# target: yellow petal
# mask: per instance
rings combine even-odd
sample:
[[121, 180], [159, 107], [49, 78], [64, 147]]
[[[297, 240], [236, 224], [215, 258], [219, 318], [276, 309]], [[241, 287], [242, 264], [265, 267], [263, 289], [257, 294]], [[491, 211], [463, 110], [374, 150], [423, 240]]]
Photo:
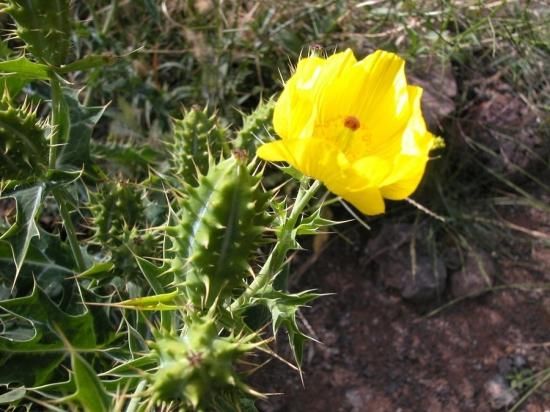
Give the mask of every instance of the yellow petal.
[[[315, 123], [312, 135], [319, 138], [323, 138], [328, 137], [331, 141], [335, 133], [340, 133], [343, 128], [343, 123], [340, 119], [345, 113], [349, 115], [346, 104], [350, 99], [346, 98], [346, 93], [350, 88], [347, 86], [352, 79], [347, 75], [350, 68], [354, 66], [357, 62], [351, 50], [348, 49], [342, 52], [337, 53], [327, 58], [324, 66], [322, 67], [316, 80], [314, 98], [316, 105], [314, 113], [315, 117]], [[330, 121], [338, 119], [336, 131], [328, 130]]]
[[310, 57], [300, 60], [294, 73], [286, 83], [283, 91], [276, 103], [274, 111], [273, 120], [274, 127], [277, 134], [283, 138], [296, 137], [304, 129], [310, 118], [313, 112], [313, 104], [316, 91], [315, 88], [321, 69], [326, 64], [326, 60], [316, 57]]
[[401, 142], [401, 153], [410, 155], [425, 156], [433, 146], [434, 136], [427, 131], [425, 122], [423, 116], [422, 117], [421, 105], [422, 88], [415, 86], [408, 86], [409, 98], [411, 101], [411, 106], [412, 112], [406, 127], [402, 133]]
[[395, 200], [401, 200], [411, 195], [416, 189], [422, 178], [428, 158], [427, 156], [420, 156], [398, 155], [395, 160], [392, 172], [381, 184], [381, 191], [384, 198]]
[[[335, 192], [358, 209], [361, 212], [368, 215], [375, 215], [384, 213], [385, 209], [384, 201], [378, 188], [367, 188], [360, 191], [339, 193]], [[331, 188], [327, 185], [328, 189], [332, 191]]]
[[271, 142], [258, 147], [257, 154], [261, 159], [269, 161], [285, 161], [305, 175], [312, 177], [321, 181], [326, 184], [330, 183], [336, 186], [344, 184], [347, 180], [344, 175], [349, 167], [347, 161], [340, 151], [333, 145], [328, 142], [318, 139], [287, 139]]
[[357, 176], [357, 180], [360, 185], [355, 185], [362, 188], [367, 187], [378, 187], [383, 180], [388, 176], [391, 171], [392, 164], [387, 160], [373, 156], [368, 156], [355, 161], [352, 165], [353, 170]]
[[392, 144], [391, 138], [407, 124], [411, 112], [408, 89], [404, 69], [405, 62], [395, 54], [382, 51], [377, 51], [369, 56], [359, 63], [368, 74], [365, 88], [369, 92], [363, 99], [360, 109], [361, 117], [365, 119], [370, 133], [369, 139], [370, 153], [376, 154], [380, 151], [387, 150], [387, 146]]

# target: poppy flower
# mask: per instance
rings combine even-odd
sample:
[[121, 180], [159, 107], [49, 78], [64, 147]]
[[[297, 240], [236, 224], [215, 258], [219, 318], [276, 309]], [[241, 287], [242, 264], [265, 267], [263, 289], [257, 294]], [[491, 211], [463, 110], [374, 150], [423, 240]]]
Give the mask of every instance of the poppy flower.
[[273, 162], [284, 161], [308, 176], [320, 180], [332, 192], [346, 200], [368, 216], [385, 212], [384, 199], [400, 200], [408, 197], [418, 186], [436, 139], [427, 129], [421, 110], [422, 88], [407, 84], [404, 69], [405, 61], [395, 54], [378, 50], [358, 62], [350, 49], [326, 58], [312, 56], [301, 59], [275, 105], [273, 121], [275, 131], [282, 139], [260, 145], [257, 153], [260, 158]]

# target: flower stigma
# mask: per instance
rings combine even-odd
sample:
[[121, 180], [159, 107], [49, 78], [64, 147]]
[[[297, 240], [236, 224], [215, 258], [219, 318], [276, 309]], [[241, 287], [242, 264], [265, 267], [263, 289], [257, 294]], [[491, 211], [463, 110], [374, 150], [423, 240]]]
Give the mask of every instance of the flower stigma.
[[347, 116], [344, 121], [344, 126], [352, 131], [356, 131], [360, 126], [360, 121], [354, 116]]

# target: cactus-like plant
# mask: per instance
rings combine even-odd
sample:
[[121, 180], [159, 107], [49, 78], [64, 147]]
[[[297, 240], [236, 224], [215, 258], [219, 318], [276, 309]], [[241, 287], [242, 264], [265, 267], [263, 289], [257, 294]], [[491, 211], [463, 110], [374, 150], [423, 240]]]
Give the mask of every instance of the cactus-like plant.
[[7, 3], [0, 4], [1, 10], [10, 14], [16, 23], [15, 34], [26, 43], [27, 49], [37, 58], [47, 63], [57, 66], [64, 64], [70, 47], [71, 26], [69, 16], [69, 0], [8, 0]]
[[149, 256], [155, 249], [157, 243], [154, 232], [138, 230], [145, 227], [146, 220], [141, 190], [136, 190], [136, 186], [122, 182], [109, 182], [104, 185], [100, 191], [92, 193], [89, 207], [93, 217], [95, 231], [94, 240], [110, 253], [116, 271], [127, 275], [135, 272], [137, 267], [134, 255], [143, 256]]
[[47, 170], [47, 143], [44, 124], [37, 119], [35, 112], [30, 105], [26, 104], [19, 108], [13, 106], [7, 94], [5, 94], [0, 101], [0, 176], [4, 179], [23, 180], [27, 178], [39, 176]]
[[118, 238], [125, 228], [132, 228], [144, 220], [144, 214], [143, 205], [141, 199], [141, 192], [136, 190], [134, 186], [121, 182], [114, 183], [106, 183], [100, 191], [96, 192], [91, 195], [92, 200], [91, 209], [94, 217], [94, 221], [97, 228], [96, 235], [97, 240], [103, 243], [112, 241]]
[[167, 401], [178, 400], [190, 404], [195, 408], [199, 407], [206, 407], [216, 401], [216, 397], [226, 392], [237, 390], [254, 395], [261, 395], [244, 384], [235, 369], [235, 363], [241, 356], [257, 347], [263, 342], [252, 342], [256, 334], [240, 338], [233, 335], [222, 337], [218, 336], [215, 320], [205, 317], [192, 320], [189, 326], [181, 337], [171, 335], [161, 336], [151, 345], [158, 357], [159, 369], [152, 377], [152, 383], [153, 400]]
[[234, 142], [234, 146], [239, 149], [246, 150], [251, 158], [254, 156], [257, 148], [265, 138], [261, 137], [269, 136], [274, 134], [272, 123], [273, 113], [275, 104], [275, 100], [270, 100], [266, 102], [262, 101], [254, 111], [243, 119], [243, 127], [240, 129]]
[[183, 204], [184, 211], [180, 222], [166, 231], [172, 238], [174, 256], [171, 265], [176, 281], [183, 289], [193, 305], [207, 309], [217, 299], [223, 299], [231, 295], [233, 289], [243, 286], [243, 281], [247, 277], [249, 268], [249, 259], [270, 219], [266, 212], [269, 195], [260, 189], [260, 177], [252, 176], [242, 160], [232, 157], [212, 166], [207, 175], [200, 177], [198, 187], [189, 189], [188, 195]]
[[222, 150], [222, 144], [224, 136], [223, 132], [216, 123], [214, 117], [209, 117], [205, 110], [200, 110], [193, 108], [185, 114], [182, 120], [174, 120], [173, 128], [174, 128], [172, 141], [166, 143], [171, 156], [170, 161], [172, 175], [177, 176], [185, 182], [191, 185], [196, 185], [199, 174], [206, 174], [208, 170], [210, 159], [218, 157]]

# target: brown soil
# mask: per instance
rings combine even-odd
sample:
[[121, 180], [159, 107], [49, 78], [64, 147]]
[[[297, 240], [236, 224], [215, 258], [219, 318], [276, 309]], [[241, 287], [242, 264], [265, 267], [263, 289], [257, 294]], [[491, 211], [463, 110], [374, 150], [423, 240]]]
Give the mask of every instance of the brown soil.
[[[259, 404], [264, 412], [285, 411], [402, 411], [475, 411], [506, 410], [521, 397], [521, 389], [512, 399], [502, 401], [494, 391], [508, 390], [521, 374], [534, 373], [550, 367], [550, 295], [547, 289], [526, 290], [515, 288], [503, 288], [461, 301], [430, 317], [424, 315], [451, 298], [448, 292], [437, 302], [414, 304], [406, 301], [386, 284], [365, 256], [364, 248], [353, 247], [337, 239], [300, 278], [296, 290], [314, 288], [321, 292], [336, 294], [318, 299], [311, 308], [303, 311], [306, 319], [303, 329], [322, 343], [309, 343], [304, 357], [302, 386], [299, 375], [280, 362], [273, 361], [255, 374], [252, 385], [265, 393], [280, 393]], [[497, 259], [496, 285], [550, 283], [550, 254], [548, 248], [534, 244], [527, 259]], [[521, 405], [519, 411], [544, 412], [550, 411], [550, 385], [546, 384]], [[287, 358], [291, 358], [282, 335], [277, 341], [276, 350]], [[294, 262], [294, 267], [299, 268], [307, 258], [303, 257]], [[448, 290], [453, 275], [452, 271], [447, 282]], [[385, 258], [393, 259], [390, 252]]]

